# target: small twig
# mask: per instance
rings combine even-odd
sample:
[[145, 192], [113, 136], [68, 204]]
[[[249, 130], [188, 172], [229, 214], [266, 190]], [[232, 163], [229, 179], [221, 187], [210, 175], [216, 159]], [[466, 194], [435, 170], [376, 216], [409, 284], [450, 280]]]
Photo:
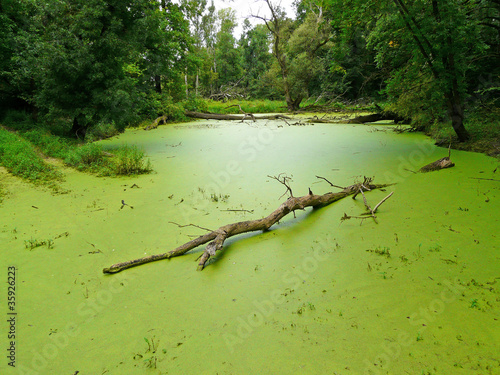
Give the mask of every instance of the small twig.
[[172, 148], [180, 146], [182, 143], [182, 142], [177, 143], [179, 144], [166, 144], [166, 147], [174, 147]]
[[500, 180], [496, 179], [480, 178], [468, 177], [471, 179], [482, 180], [493, 181], [500, 182]]
[[332, 184], [330, 181], [325, 178], [320, 176], [316, 176], [316, 178], [325, 180], [326, 182], [330, 184], [330, 186], [335, 187], [340, 189], [344, 189], [345, 188], [337, 185]]
[[342, 222], [346, 220], [353, 219], [359, 219], [361, 220], [360, 225], [362, 225], [363, 221], [369, 218], [370, 217], [372, 217], [376, 223], [378, 223], [376, 220], [376, 216], [370, 214], [370, 216], [369, 217], [363, 216], [348, 216], [345, 212], [344, 215], [341, 219], [341, 223]]
[[380, 201], [375, 207], [372, 212], [372, 214], [376, 214], [375, 213], [380, 206], [388, 199], [392, 196], [394, 192], [391, 192], [391, 193]]
[[244, 212], [253, 213], [254, 211], [254, 210], [238, 209], [227, 209], [225, 210], [220, 210], [220, 211], [239, 212]]
[[177, 223], [170, 221], [168, 222], [178, 226], [180, 228], [188, 227], [190, 226], [194, 227], [211, 232], [212, 232], [212, 230], [207, 228], [201, 227], [197, 225], [193, 224], [181, 225]]
[[[274, 179], [285, 186], [287, 189], [288, 190], [279, 197], [280, 200], [288, 191], [290, 193], [290, 197], [293, 197], [293, 193], [291, 188], [288, 183], [288, 181], [291, 181], [291, 177], [289, 177], [285, 174], [284, 173], [280, 173], [277, 177], [268, 175], [268, 177]], [[284, 175], [281, 181], [280, 177], [283, 175]]]
[[125, 203], [123, 199], [122, 202], [121, 200], [122, 206], [119, 208], [122, 209], [126, 206], [129, 206], [132, 210], [134, 207]]
[[362, 186], [359, 190], [359, 191], [361, 194], [362, 195], [365, 206], [369, 212], [370, 211], [373, 215], [373, 210], [371, 208], [368, 204], [367, 200], [363, 192]]
[[[361, 219], [361, 223], [369, 217], [373, 218], [374, 222], [378, 224], [377, 218], [375, 214], [378, 208], [388, 199], [392, 196], [394, 192], [392, 192], [387, 196], [384, 198], [372, 209], [369, 205], [363, 192], [363, 185], [361, 185], [357, 194], [360, 193], [363, 197], [364, 202], [366, 209], [367, 207], [368, 212], [363, 213], [362, 216], [348, 216], [346, 213], [341, 219], [341, 221], [347, 220], [352, 218]], [[366, 178], [365, 181], [366, 183]]]

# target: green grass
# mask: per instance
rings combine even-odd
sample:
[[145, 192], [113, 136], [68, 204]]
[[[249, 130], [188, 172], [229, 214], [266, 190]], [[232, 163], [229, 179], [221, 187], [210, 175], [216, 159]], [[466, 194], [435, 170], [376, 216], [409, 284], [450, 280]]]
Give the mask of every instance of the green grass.
[[112, 176], [133, 175], [150, 173], [152, 170], [150, 160], [145, 158], [145, 153], [136, 146], [132, 146], [124, 145], [110, 152], [105, 152], [101, 146], [94, 143], [88, 143], [79, 147], [73, 148], [69, 151], [65, 159], [65, 163], [81, 171], [88, 171], [96, 174], [100, 176]]
[[[80, 171], [89, 171], [93, 173], [100, 173], [107, 167], [106, 156], [103, 154], [102, 147], [94, 143], [86, 143], [67, 150], [63, 159], [66, 164]], [[103, 174], [107, 175], [109, 174], [105, 173]]]
[[65, 158], [70, 149], [76, 145], [76, 140], [70, 140], [66, 138], [59, 137], [52, 134], [46, 130], [38, 128], [36, 128], [20, 134], [23, 138], [27, 140], [34, 145], [44, 154], [51, 157], [63, 159]]
[[[131, 175], [148, 173], [152, 171], [150, 160], [145, 158], [145, 154], [135, 146], [129, 146], [125, 145], [115, 149], [111, 152], [105, 152], [101, 146], [95, 143], [81, 143], [75, 140], [60, 137], [50, 134], [47, 130], [35, 129], [22, 134], [23, 137], [39, 148], [42, 153], [52, 157], [61, 159], [69, 166], [81, 171], [90, 172], [102, 176], [108, 176]], [[106, 126], [102, 125], [93, 133], [97, 138], [97, 134], [102, 134], [106, 131], [114, 132], [117, 130], [112, 126]]]
[[111, 160], [112, 169], [112, 174], [121, 175], [130, 175], [151, 173], [152, 169], [150, 160], [145, 158], [145, 153], [136, 146], [134, 145], [131, 146], [125, 145], [115, 151], [116, 157]]
[[20, 133], [11, 132], [0, 126], [0, 162], [8, 171], [14, 175], [36, 183], [48, 183], [55, 180], [60, 180], [62, 175], [54, 166], [50, 165], [44, 160], [44, 155], [60, 159], [67, 165], [81, 171], [94, 173], [100, 176], [110, 176], [131, 175], [148, 173], [152, 171], [151, 163], [145, 156], [144, 152], [134, 146], [125, 145], [106, 153], [100, 145], [93, 143], [82, 143], [76, 140], [55, 136], [46, 130], [37, 128]]
[[241, 113], [239, 108], [237, 105], [241, 106], [242, 110], [248, 113], [281, 113], [287, 111], [286, 103], [283, 101], [259, 100], [245, 101], [247, 100], [233, 100], [225, 102], [206, 100], [206, 107], [209, 112], [224, 114], [237, 114]]
[[25, 179], [32, 182], [46, 182], [52, 180], [61, 178], [61, 174], [52, 166], [46, 163], [31, 143], [17, 134], [8, 131], [0, 126], [0, 164], [4, 166], [8, 171], [14, 175]]

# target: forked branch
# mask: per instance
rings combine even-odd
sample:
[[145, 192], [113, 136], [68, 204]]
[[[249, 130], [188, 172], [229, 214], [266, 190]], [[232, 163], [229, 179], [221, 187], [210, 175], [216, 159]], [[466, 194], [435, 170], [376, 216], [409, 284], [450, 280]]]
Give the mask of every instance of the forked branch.
[[[226, 239], [239, 234], [256, 231], [267, 231], [272, 226], [288, 214], [297, 210], [302, 210], [308, 207], [319, 208], [330, 204], [348, 196], [358, 194], [361, 189], [370, 190], [386, 187], [386, 184], [380, 185], [373, 184], [371, 179], [365, 179], [364, 183], [359, 183], [343, 188], [342, 191], [335, 193], [330, 192], [322, 195], [315, 195], [309, 190], [309, 194], [301, 197], [294, 197], [289, 182], [291, 177], [281, 174], [270, 178], [275, 179], [288, 188], [285, 194], [289, 191], [290, 197], [268, 216], [260, 219], [234, 223], [223, 226], [216, 230], [210, 232], [184, 244], [171, 251], [161, 254], [149, 256], [121, 263], [114, 264], [108, 268], [103, 268], [103, 273], [116, 273], [129, 268], [154, 261], [171, 258], [182, 255], [199, 246], [208, 243], [203, 254], [199, 259], [198, 270], [202, 270], [210, 258], [216, 255], [216, 252], [222, 249]], [[380, 206], [381, 202], [376, 207]]]

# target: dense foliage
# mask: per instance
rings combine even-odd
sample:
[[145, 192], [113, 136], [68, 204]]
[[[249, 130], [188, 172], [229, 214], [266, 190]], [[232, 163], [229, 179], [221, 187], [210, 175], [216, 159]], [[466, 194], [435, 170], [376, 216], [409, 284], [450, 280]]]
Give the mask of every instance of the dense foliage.
[[183, 108], [201, 109], [199, 98], [218, 100], [239, 99], [285, 100], [288, 110], [297, 110], [305, 98], [316, 98], [322, 103], [365, 99], [413, 121], [416, 126], [428, 128], [438, 123], [450, 124], [460, 142], [469, 140], [468, 119], [479, 110], [498, 115], [500, 64], [500, 3], [495, 0], [306, 0], [296, 1], [296, 14], [292, 17], [271, 0], [261, 0], [261, 6], [269, 12], [252, 15], [244, 21], [242, 36], [233, 35], [238, 21], [232, 9], [217, 10], [210, 0], [151, 1], [146, 0], [64, 0], [41, 2], [30, 0], [0, 0], [0, 115], [13, 117], [12, 110], [28, 112], [32, 120], [65, 129], [71, 134], [92, 139], [96, 127], [118, 130], [147, 118], [166, 115], [173, 119], [182, 119]]

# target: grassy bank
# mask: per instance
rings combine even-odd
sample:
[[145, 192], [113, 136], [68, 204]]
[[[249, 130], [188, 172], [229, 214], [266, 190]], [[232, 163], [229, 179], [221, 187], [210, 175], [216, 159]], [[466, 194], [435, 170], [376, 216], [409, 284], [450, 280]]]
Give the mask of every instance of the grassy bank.
[[27, 140], [15, 133], [10, 132], [4, 128], [0, 126], [0, 164], [4, 166], [8, 171], [14, 175], [25, 179], [31, 182], [45, 182], [60, 179], [62, 175], [52, 166], [46, 163], [34, 146]]
[[206, 100], [206, 107], [209, 112], [224, 114], [236, 114], [241, 113], [239, 107], [240, 105], [242, 110], [248, 113], [280, 113], [287, 111], [286, 101], [257, 100], [248, 101], [246, 100], [232, 100], [225, 102]]
[[101, 146], [94, 143], [83, 143], [75, 140], [54, 135], [43, 129], [33, 129], [22, 132], [14, 132], [0, 126], [0, 162], [8, 171], [14, 175], [35, 183], [46, 183], [62, 180], [62, 173], [46, 161], [49, 157], [62, 160], [66, 165], [81, 171], [93, 173], [99, 176], [112, 176], [131, 175], [148, 173], [152, 171], [151, 163], [145, 156], [144, 152], [135, 146], [124, 146], [107, 153]]

